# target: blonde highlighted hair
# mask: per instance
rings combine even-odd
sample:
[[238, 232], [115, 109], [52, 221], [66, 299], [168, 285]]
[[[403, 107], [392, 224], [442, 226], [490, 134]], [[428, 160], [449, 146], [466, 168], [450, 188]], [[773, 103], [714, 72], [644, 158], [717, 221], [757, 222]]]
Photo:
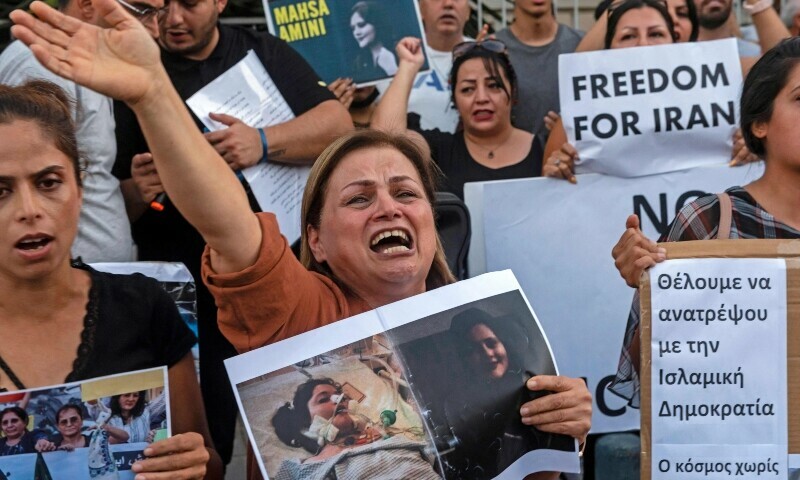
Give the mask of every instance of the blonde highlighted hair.
[[[300, 253], [301, 263], [310, 270], [327, 276], [338, 283], [345, 290], [348, 286], [341, 284], [325, 263], [317, 262], [311, 251], [308, 239], [308, 225], [318, 230], [329, 179], [341, 160], [351, 152], [369, 148], [392, 148], [398, 151], [412, 163], [419, 175], [428, 201], [433, 209], [437, 181], [439, 173], [432, 161], [415, 142], [405, 135], [373, 130], [361, 130], [343, 136], [336, 140], [324, 150], [315, 163], [310, 173], [303, 197], [301, 212], [301, 223], [302, 227]], [[426, 279], [426, 289], [430, 290], [456, 281], [447, 264], [443, 247], [437, 232], [436, 239], [436, 252]]]

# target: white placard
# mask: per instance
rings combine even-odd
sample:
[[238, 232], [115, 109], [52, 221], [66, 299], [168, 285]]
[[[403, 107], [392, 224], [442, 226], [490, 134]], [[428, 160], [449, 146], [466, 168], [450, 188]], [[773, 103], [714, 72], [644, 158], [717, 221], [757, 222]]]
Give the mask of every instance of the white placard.
[[651, 395], [652, 479], [672, 479], [785, 478], [788, 469], [786, 298], [786, 265], [784, 259], [677, 259], [664, 262], [650, 270], [652, 341]]
[[619, 178], [596, 174], [580, 175], [576, 186], [562, 180], [542, 178], [465, 184], [465, 199], [471, 213], [473, 229], [469, 257], [469, 273], [475, 275], [487, 271], [511, 268], [532, 302], [552, 344], [560, 368], [565, 375], [586, 377], [595, 402], [592, 428], [595, 433], [639, 429], [639, 412], [604, 388], [615, 376], [633, 290], [627, 287], [614, 266], [610, 251], [623, 233], [627, 216], [635, 212], [641, 216], [643, 233], [655, 240], [664, 232], [677, 211], [685, 204], [705, 192], [720, 192], [733, 185], [743, 185], [761, 176], [762, 166], [756, 165], [736, 168], [716, 166], [632, 179]]
[[[209, 118], [209, 113], [222, 113], [235, 117], [253, 128], [263, 128], [284, 123], [296, 117], [254, 51], [250, 50], [245, 58], [190, 97], [186, 102], [189, 107], [211, 132], [228, 127]], [[300, 237], [300, 208], [303, 192], [310, 168], [306, 166], [292, 166], [268, 161], [242, 170], [262, 210], [275, 214], [281, 231], [291, 244]]]
[[[738, 101], [742, 79], [740, 63], [734, 38], [715, 41], [609, 50], [560, 55], [559, 62], [561, 113], [569, 141], [577, 148], [579, 155], [576, 165], [576, 173], [601, 173], [625, 177], [633, 177], [683, 169], [704, 165], [724, 163], [730, 160], [733, 133], [738, 125]], [[648, 152], [644, 156], [633, 152]]]
[[[342, 469], [355, 478], [472, 478], [477, 472], [501, 480], [517, 479], [538, 471], [580, 471], [576, 439], [529, 429], [519, 420], [519, 405], [534, 398], [522, 387], [529, 376], [558, 374], [547, 338], [511, 272], [506, 270], [459, 282], [342, 320], [226, 360], [228, 373], [263, 475], [284, 478], [290, 474], [298, 478], [322, 478], [321, 470]], [[319, 432], [328, 425], [368, 424], [374, 431], [376, 416], [394, 411], [398, 422], [377, 441], [343, 444], [338, 429], [328, 437], [312, 435], [312, 449], [295, 448], [306, 441], [288, 432], [282, 419], [290, 415], [312, 424], [309, 408], [294, 400], [310, 381], [322, 381], [333, 380], [339, 392], [349, 398], [346, 406], [333, 408], [307, 428]], [[424, 456], [433, 462], [407, 469], [419, 460], [420, 453], [411, 454], [414, 460], [403, 459], [405, 450], [424, 444]], [[346, 462], [350, 455], [361, 457], [369, 472]], [[331, 444], [340, 449], [333, 457], [326, 457]], [[344, 414], [356, 419], [348, 423], [340, 420]], [[477, 339], [476, 326], [484, 335]]]

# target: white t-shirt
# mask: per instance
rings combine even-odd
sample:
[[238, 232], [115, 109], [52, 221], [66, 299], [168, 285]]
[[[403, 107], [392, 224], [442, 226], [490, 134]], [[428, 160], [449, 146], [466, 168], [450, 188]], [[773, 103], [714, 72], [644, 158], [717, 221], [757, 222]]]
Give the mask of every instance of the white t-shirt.
[[[419, 73], [416, 78], [409, 99], [408, 112], [420, 115], [420, 122], [422, 130], [429, 130], [438, 129], [444, 132], [454, 133], [460, 116], [452, 103], [449, 82], [449, 76], [452, 65], [452, 53], [439, 51], [427, 46], [428, 63], [430, 67], [430, 71]], [[390, 81], [388, 80], [376, 85], [382, 94], [388, 88]]]

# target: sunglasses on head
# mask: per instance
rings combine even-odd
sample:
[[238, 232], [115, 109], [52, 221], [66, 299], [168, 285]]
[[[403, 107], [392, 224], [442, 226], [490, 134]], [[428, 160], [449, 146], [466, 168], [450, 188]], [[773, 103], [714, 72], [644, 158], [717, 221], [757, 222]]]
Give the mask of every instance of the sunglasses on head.
[[494, 39], [488, 39], [480, 41], [468, 41], [460, 43], [453, 48], [453, 60], [458, 58], [477, 48], [481, 48], [487, 51], [504, 55], [507, 54], [507, 47], [502, 41]]

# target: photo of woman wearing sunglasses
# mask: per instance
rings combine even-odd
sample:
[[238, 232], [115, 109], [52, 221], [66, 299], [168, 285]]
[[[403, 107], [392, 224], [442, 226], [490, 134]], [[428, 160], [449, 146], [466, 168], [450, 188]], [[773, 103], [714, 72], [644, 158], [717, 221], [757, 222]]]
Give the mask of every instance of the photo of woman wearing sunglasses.
[[[437, 130], [409, 132], [412, 136], [422, 136], [430, 148], [432, 157], [447, 177], [440, 190], [452, 192], [463, 199], [463, 185], [467, 182], [535, 177], [540, 175], [543, 155], [543, 144], [539, 138], [512, 125], [511, 110], [516, 98], [517, 81], [504, 44], [497, 40], [490, 40], [463, 42], [454, 48], [450, 84], [452, 100], [459, 113], [462, 128], [452, 134]], [[415, 76], [425, 61], [419, 39], [405, 38], [397, 45], [398, 70], [372, 117], [372, 128], [387, 130], [405, 130], [408, 99]]]

